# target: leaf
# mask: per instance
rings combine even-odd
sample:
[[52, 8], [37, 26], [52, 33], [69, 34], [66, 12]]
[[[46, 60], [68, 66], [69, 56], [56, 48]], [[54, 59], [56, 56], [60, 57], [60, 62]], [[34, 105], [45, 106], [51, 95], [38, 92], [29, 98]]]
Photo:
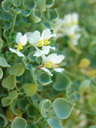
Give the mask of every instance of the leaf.
[[46, 6], [47, 8], [51, 8], [53, 6], [54, 2], [54, 0], [46, 0]]
[[11, 128], [26, 128], [27, 127], [27, 123], [25, 119], [20, 117], [16, 117], [13, 121], [11, 125]]
[[69, 102], [63, 98], [57, 98], [53, 103], [53, 107], [57, 117], [61, 119], [67, 119], [70, 115], [72, 111], [72, 103]]
[[4, 0], [2, 3], [2, 7], [5, 12], [9, 12], [11, 8], [12, 3], [11, 2], [10, 0]]
[[33, 104], [29, 104], [26, 108], [27, 113], [28, 117], [32, 117], [36, 116], [38, 111], [37, 110]]
[[0, 37], [0, 50], [3, 46], [3, 41]]
[[37, 5], [40, 11], [42, 12], [46, 11], [46, 0], [38, 0]]
[[0, 66], [3, 67], [10, 67], [10, 66], [5, 59], [6, 58], [0, 57]]
[[0, 67], [0, 80], [3, 76], [3, 71]]
[[53, 85], [53, 88], [58, 91], [61, 91], [65, 90], [65, 89], [69, 84], [70, 83], [68, 77], [62, 74], [58, 74], [60, 75], [57, 75], [56, 80]]
[[48, 99], [44, 99], [46, 100], [42, 100], [39, 105], [39, 108], [41, 113], [43, 117], [47, 117], [47, 113], [49, 110], [52, 104], [50, 100]]
[[41, 85], [47, 85], [52, 82], [50, 75], [48, 75], [48, 74], [44, 72], [45, 73], [40, 73], [38, 77], [38, 80]]
[[21, 4], [22, 0], [12, 0], [13, 5], [17, 7], [19, 7]]
[[29, 10], [34, 8], [35, 4], [33, 0], [24, 0], [24, 2], [23, 3], [26, 8], [29, 9]]
[[2, 82], [2, 86], [7, 89], [10, 90], [14, 89], [16, 86], [16, 80], [15, 76], [9, 76], [5, 78]]
[[[8, 123], [7, 119], [6, 118], [3, 114], [0, 114], [0, 127], [6, 127]], [[2, 122], [1, 123], [1, 121], [2, 121]]]
[[23, 88], [27, 96], [32, 96], [36, 93], [37, 89], [37, 85], [29, 83], [26, 84], [25, 85], [24, 83]]
[[17, 64], [11, 67], [9, 71], [10, 75], [13, 75], [20, 76], [24, 73], [25, 69], [24, 65], [22, 63], [18, 63], [20, 64]]
[[62, 128], [62, 126], [61, 122], [58, 118], [54, 117], [50, 118], [47, 120], [47, 121], [50, 127], [53, 128]]
[[18, 95], [16, 90], [11, 91], [13, 92], [9, 92], [9, 94], [8, 98], [11, 99], [16, 99]]
[[5, 107], [11, 104], [11, 100], [7, 97], [3, 97], [1, 101], [1, 102], [3, 106], [4, 107]]

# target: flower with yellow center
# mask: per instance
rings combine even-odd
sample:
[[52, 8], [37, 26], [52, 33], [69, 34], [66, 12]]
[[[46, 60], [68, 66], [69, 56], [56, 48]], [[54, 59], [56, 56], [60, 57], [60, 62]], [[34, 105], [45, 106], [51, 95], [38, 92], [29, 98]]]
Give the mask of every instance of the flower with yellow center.
[[46, 57], [47, 56], [43, 56], [43, 61], [44, 67], [40, 68], [43, 70], [48, 73], [48, 74], [52, 76], [52, 75], [49, 69], [52, 68], [57, 72], [61, 72], [65, 69], [59, 68], [58, 67], [59, 63], [61, 63], [61, 62], [64, 58], [64, 56], [62, 55], [58, 55], [55, 53], [51, 54], [50, 55]]
[[41, 47], [45, 45], [49, 45], [50, 43], [49, 39], [52, 37], [53, 37], [57, 36], [55, 34], [51, 34], [51, 31], [49, 29], [45, 29], [45, 31], [44, 29], [42, 33], [40, 36], [40, 32], [36, 30], [36, 31], [32, 33], [33, 32], [28, 32], [26, 33], [28, 38], [29, 43], [34, 46], [37, 47]]
[[19, 51], [24, 48], [22, 47], [27, 44], [27, 37], [25, 33], [23, 36], [21, 32], [18, 32], [16, 36], [16, 40], [17, 46], [16, 44], [16, 49], [10, 48], [9, 49], [10, 51], [17, 54], [18, 56], [23, 57], [25, 56]]

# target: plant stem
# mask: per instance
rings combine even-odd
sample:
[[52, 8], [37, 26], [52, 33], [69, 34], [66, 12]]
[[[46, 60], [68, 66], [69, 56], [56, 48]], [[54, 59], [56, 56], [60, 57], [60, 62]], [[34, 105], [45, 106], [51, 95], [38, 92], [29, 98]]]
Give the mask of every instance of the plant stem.
[[40, 117], [35, 123], [35, 126], [41, 119], [42, 121], [43, 117]]
[[72, 43], [68, 43], [69, 48], [75, 52], [79, 54], [81, 53], [81, 51], [77, 49], [77, 48], [72, 45], [70, 44]]
[[11, 30], [10, 33], [12, 33], [14, 29], [16, 20], [17, 14], [14, 14], [14, 17]]
[[34, 72], [34, 68], [30, 70], [31, 75], [33, 82], [33, 83], [37, 85], [37, 83], [35, 79]]

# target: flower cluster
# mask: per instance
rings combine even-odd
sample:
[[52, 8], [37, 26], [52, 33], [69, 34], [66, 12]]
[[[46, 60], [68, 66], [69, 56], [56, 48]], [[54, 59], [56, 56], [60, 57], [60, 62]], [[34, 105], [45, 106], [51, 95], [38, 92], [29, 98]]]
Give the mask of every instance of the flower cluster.
[[17, 54], [17, 55], [21, 57], [25, 57], [23, 53], [19, 51], [24, 48], [22, 47], [24, 46], [28, 43], [27, 42], [30, 44], [30, 48], [31, 46], [35, 48], [36, 50], [33, 56], [40, 57], [41, 55], [43, 62], [42, 60], [42, 65], [40, 69], [44, 70], [46, 72], [50, 75], [52, 76], [52, 74], [50, 70], [51, 68], [55, 69], [53, 70], [57, 72], [61, 72], [65, 69], [59, 68], [58, 67], [59, 63], [61, 63], [61, 62], [64, 58], [64, 56], [62, 55], [58, 55], [55, 53], [49, 54], [50, 50], [50, 49], [55, 50], [55, 47], [50, 46], [50, 38], [57, 36], [55, 35], [57, 34], [52, 34], [50, 30], [49, 29], [45, 29], [45, 31], [44, 29], [41, 35], [40, 32], [36, 30], [35, 32], [28, 32], [23, 35], [21, 34], [23, 33], [18, 32], [16, 36], [16, 44], [18, 44], [14, 47], [16, 47], [15, 49], [11, 48], [9, 48], [10, 51]]
[[77, 45], [78, 44], [78, 40], [80, 37], [81, 36], [79, 32], [80, 30], [78, 23], [78, 14], [76, 13], [71, 14], [65, 15], [63, 19], [58, 19], [56, 22], [56, 26], [57, 26], [54, 30], [55, 34], [56, 32], [58, 36], [57, 37], [57, 38], [61, 37], [65, 35], [69, 37], [69, 43], [71, 43], [73, 45]]

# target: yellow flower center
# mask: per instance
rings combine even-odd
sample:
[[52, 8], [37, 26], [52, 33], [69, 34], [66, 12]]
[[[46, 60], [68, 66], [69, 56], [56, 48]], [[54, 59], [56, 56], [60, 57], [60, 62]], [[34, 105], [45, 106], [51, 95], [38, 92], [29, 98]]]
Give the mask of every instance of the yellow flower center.
[[74, 38], [75, 34], [73, 34], [69, 37]]
[[43, 45], [43, 41], [41, 40], [39, 41], [38, 42], [38, 47], [42, 47]]
[[77, 25], [78, 23], [78, 21], [74, 21], [74, 23], [72, 24]]
[[50, 41], [46, 40], [44, 40], [44, 45], [49, 45], [50, 43]]
[[21, 50], [23, 46], [21, 44], [17, 44], [16, 48], [17, 46], [17, 50]]
[[58, 66], [58, 64], [54, 64], [54, 68], [57, 68]]
[[51, 68], [52, 66], [51, 62], [47, 62], [45, 65], [46, 68]]
[[72, 25], [70, 24], [72, 23], [68, 22], [65, 24], [69, 27]]

